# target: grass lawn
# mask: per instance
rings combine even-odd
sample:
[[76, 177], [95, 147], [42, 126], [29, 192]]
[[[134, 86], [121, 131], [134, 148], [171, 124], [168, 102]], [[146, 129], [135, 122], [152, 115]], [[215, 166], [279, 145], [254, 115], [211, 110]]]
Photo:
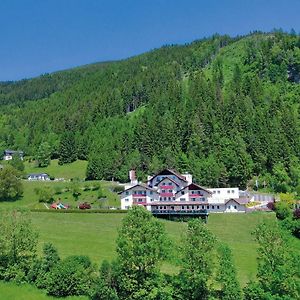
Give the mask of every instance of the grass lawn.
[[[33, 286], [29, 285], [17, 285], [14, 283], [5, 283], [0, 281], [0, 299], [7, 300], [52, 300], [59, 299], [54, 297], [46, 296], [46, 295], [44, 291], [39, 290]], [[71, 300], [86, 300], [89, 298], [85, 297], [81, 296], [82, 297], [78, 297], [72, 296], [74, 297], [67, 297], [62, 299]]]
[[[71, 207], [77, 207], [80, 202], [87, 202], [91, 203], [93, 208], [102, 208], [103, 206], [107, 206], [120, 207], [120, 201], [119, 196], [115, 193], [110, 190], [115, 184], [110, 182], [98, 181], [93, 181], [79, 182], [78, 184], [81, 194], [78, 198], [78, 200], [75, 200], [70, 189], [72, 188], [72, 183], [68, 181], [66, 182], [50, 181], [46, 182], [40, 181], [31, 181], [23, 180], [22, 183], [23, 183], [24, 191], [23, 195], [20, 199], [13, 201], [1, 201], [0, 204], [1, 208], [5, 208], [20, 207], [31, 209], [42, 208], [46, 208], [43, 203], [39, 203], [38, 196], [35, 191], [36, 188], [46, 188], [50, 189], [53, 196], [54, 201], [60, 200], [62, 203], [71, 205]], [[102, 200], [98, 200], [99, 190], [90, 190], [84, 191], [84, 186], [94, 186], [98, 184], [100, 184], [103, 195]]]
[[52, 160], [49, 166], [48, 167], [40, 168], [35, 166], [35, 162], [24, 162], [25, 168], [24, 172], [27, 174], [32, 173], [46, 173], [57, 178], [61, 178], [68, 179], [75, 178], [84, 179], [86, 175], [87, 161], [79, 160], [69, 164], [60, 165], [58, 164], [58, 160]]
[[[66, 214], [32, 213], [32, 219], [34, 227], [39, 231], [40, 235], [39, 239], [40, 241], [39, 248], [41, 252], [43, 242], [50, 242], [54, 244], [62, 257], [75, 254], [88, 255], [94, 262], [98, 264], [105, 259], [112, 260], [115, 256], [115, 241], [117, 237], [117, 229], [121, 225], [121, 221], [124, 216], [123, 214]], [[251, 279], [255, 278], [257, 265], [256, 260], [256, 252], [257, 246], [251, 235], [251, 233], [257, 224], [265, 218], [274, 218], [274, 214], [270, 213], [255, 213], [251, 214], [210, 214], [209, 219], [208, 226], [220, 240], [229, 245], [233, 252], [234, 259], [238, 272], [238, 278], [242, 285]], [[165, 225], [168, 234], [175, 244], [178, 244], [183, 233], [186, 227], [186, 223], [166, 221], [162, 221]], [[177, 268], [168, 263], [163, 265], [163, 270], [167, 272], [174, 272]], [[294, 246], [300, 251], [300, 240], [295, 240]]]

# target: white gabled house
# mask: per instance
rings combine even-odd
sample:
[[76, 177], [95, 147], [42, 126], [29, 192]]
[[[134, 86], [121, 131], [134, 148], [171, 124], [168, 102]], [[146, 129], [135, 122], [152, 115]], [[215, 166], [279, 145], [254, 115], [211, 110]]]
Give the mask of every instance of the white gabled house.
[[27, 175], [27, 179], [30, 181], [46, 181], [50, 180], [50, 178], [48, 174], [46, 173], [35, 173]]
[[128, 209], [134, 205], [141, 205], [145, 207], [150, 211], [155, 212], [196, 212], [204, 211], [211, 212], [246, 212], [246, 205], [250, 200], [250, 198], [244, 197], [239, 197], [239, 188], [212, 188], [208, 189], [192, 182], [192, 175], [188, 174], [181, 174], [173, 170], [165, 169], [153, 176], [149, 176], [147, 184], [137, 183], [134, 171], [130, 171], [131, 183], [125, 187], [124, 191], [120, 193], [121, 197], [121, 209]]
[[8, 150], [6, 150], [4, 151], [3, 160], [12, 160], [12, 159], [14, 155], [18, 155], [19, 156], [21, 160], [23, 160], [24, 154], [24, 152], [22, 151]]

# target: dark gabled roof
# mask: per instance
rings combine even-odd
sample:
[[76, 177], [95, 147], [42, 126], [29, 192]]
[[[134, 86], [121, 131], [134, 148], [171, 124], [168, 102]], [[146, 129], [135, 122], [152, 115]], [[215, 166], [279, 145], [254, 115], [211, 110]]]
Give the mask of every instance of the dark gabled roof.
[[50, 176], [46, 173], [32, 173], [27, 175], [28, 177], [31, 176], [43, 176], [41, 175], [46, 176]]
[[212, 194], [212, 192], [201, 186], [197, 184], [193, 183], [191, 183], [191, 184], [187, 186], [188, 190], [203, 190], [210, 194]]
[[22, 155], [25, 153], [22, 151], [16, 150], [12, 150], [6, 149], [5, 151], [4, 149], [4, 154], [16, 154], [17, 153]]
[[186, 188], [188, 188], [188, 190], [202, 190], [210, 194], [212, 194], [212, 192], [203, 187], [201, 187], [201, 186], [194, 183], [189, 184], [188, 186], [184, 187], [179, 191], [176, 194], [180, 192]]
[[180, 179], [186, 182], [186, 181], [185, 177], [181, 175], [181, 174], [174, 170], [169, 169], [165, 169], [161, 171], [155, 175], [150, 178], [149, 180], [152, 180], [154, 177], [162, 175], [174, 175], [178, 177]]
[[161, 182], [165, 180], [169, 180], [173, 182], [178, 186], [180, 185], [176, 182], [176, 181], [171, 178], [166, 177], [164, 178], [157, 183], [155, 183], [156, 186], [160, 184]]
[[249, 198], [232, 198], [228, 199], [225, 203], [226, 205], [229, 201], [233, 201], [240, 205], [244, 205], [248, 203], [249, 202]]
[[142, 184], [137, 184], [121, 192], [118, 193], [121, 194], [126, 191], [128, 191], [134, 188], [139, 186], [146, 189], [153, 191], [157, 192], [156, 191], [156, 190], [147, 186], [148, 185]]

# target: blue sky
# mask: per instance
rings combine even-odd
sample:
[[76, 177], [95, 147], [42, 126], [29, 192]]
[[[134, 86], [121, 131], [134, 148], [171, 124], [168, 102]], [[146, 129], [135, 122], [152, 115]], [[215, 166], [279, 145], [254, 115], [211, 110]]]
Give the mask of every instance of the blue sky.
[[167, 44], [189, 42], [215, 33], [235, 35], [248, 33], [254, 30], [269, 31], [274, 28], [282, 28], [288, 31], [292, 28], [300, 32], [300, 0], [211, 0], [207, 1], [177, 0], [72, 0], [0, 0], [0, 80], [16, 80], [35, 76], [45, 73], [100, 61], [120, 59], [135, 55]]

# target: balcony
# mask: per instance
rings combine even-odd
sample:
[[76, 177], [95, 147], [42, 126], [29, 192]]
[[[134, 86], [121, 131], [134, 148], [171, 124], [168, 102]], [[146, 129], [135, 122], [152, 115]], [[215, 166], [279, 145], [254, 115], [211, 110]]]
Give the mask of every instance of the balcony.
[[189, 193], [189, 197], [192, 198], [196, 198], [203, 197], [203, 195], [201, 194], [195, 194]]
[[161, 185], [160, 188], [163, 189], [172, 189], [175, 187], [172, 185]]
[[135, 198], [146, 198], [146, 194], [133, 194], [132, 197]]
[[175, 195], [173, 193], [167, 192], [163, 192], [165, 193], [160, 193], [160, 197], [172, 197]]

